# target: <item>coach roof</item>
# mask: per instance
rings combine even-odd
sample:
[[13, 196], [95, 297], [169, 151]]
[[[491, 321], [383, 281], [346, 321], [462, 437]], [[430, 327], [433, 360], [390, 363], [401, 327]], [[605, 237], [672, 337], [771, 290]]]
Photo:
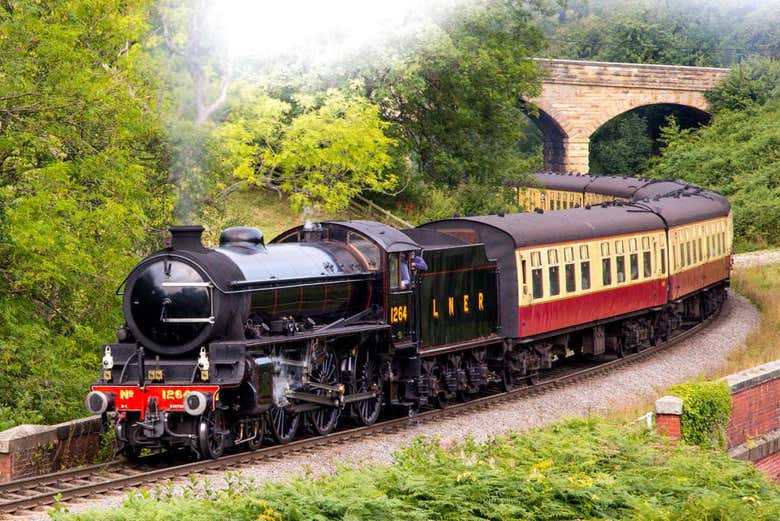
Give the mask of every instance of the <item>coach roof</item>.
[[442, 231], [457, 228], [458, 223], [476, 223], [498, 229], [509, 235], [513, 240], [516, 248], [541, 244], [557, 243], [638, 232], [664, 229], [663, 221], [649, 209], [627, 206], [595, 206], [591, 208], [583, 208], [537, 213], [521, 213], [457, 218], [439, 221], [422, 226], [432, 226]]
[[515, 213], [511, 214], [467, 217], [437, 221], [428, 225], [442, 231], [455, 229], [459, 223], [477, 223], [501, 230], [510, 236], [517, 248], [541, 244], [549, 244], [665, 229], [664, 223], [674, 226], [728, 215], [730, 207], [727, 200], [721, 196], [707, 192], [647, 201], [639, 203], [611, 204], [541, 213]]

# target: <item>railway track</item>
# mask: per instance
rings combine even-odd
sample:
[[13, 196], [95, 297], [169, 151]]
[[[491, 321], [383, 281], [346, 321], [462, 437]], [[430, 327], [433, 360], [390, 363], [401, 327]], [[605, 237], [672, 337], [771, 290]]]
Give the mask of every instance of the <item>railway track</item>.
[[426, 410], [409, 417], [394, 418], [365, 427], [347, 428], [324, 436], [303, 438], [284, 445], [273, 445], [250, 452], [240, 452], [226, 455], [216, 460], [206, 460], [168, 466], [131, 465], [122, 461], [118, 461], [54, 473], [0, 484], [0, 519], [10, 519], [52, 505], [89, 497], [100, 493], [124, 490], [139, 486], [194, 474], [202, 474], [238, 468], [298, 453], [306, 453], [318, 448], [353, 441], [380, 433], [391, 434], [412, 426], [485, 409], [523, 397], [536, 395], [551, 389], [567, 386], [644, 360], [696, 334], [718, 318], [720, 311], [700, 324], [684, 331], [666, 342], [623, 357], [604, 362], [583, 363], [575, 367], [563, 367], [543, 376], [534, 384], [499, 393], [478, 397], [466, 402], [452, 404], [443, 409]]

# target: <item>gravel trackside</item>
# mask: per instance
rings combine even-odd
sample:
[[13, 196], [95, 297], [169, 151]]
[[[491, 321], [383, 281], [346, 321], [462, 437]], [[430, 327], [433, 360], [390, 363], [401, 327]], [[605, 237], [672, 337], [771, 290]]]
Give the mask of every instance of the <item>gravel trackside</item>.
[[773, 264], [780, 263], [780, 250], [763, 250], [759, 251], [739, 254], [733, 256], [733, 265], [734, 269], [741, 269]]
[[[750, 332], [759, 325], [760, 313], [745, 298], [731, 293], [718, 320], [693, 337], [689, 338], [649, 359], [619, 370], [537, 396], [525, 397], [480, 412], [411, 427], [393, 435], [381, 435], [376, 438], [354, 442], [348, 445], [316, 449], [308, 454], [297, 454], [284, 459], [265, 462], [240, 470], [241, 474], [258, 482], [283, 479], [307, 473], [317, 475], [331, 473], [342, 463], [390, 463], [394, 451], [419, 436], [438, 436], [445, 442], [455, 442], [470, 437], [480, 440], [504, 433], [538, 427], [566, 416], [581, 416], [636, 407], [653, 399], [668, 386], [702, 375], [714, 373], [722, 366], [729, 353], [738, 348]], [[93, 508], [109, 508], [120, 505], [128, 493], [124, 492], [68, 505], [72, 512]], [[224, 486], [223, 474], [215, 472], [209, 475], [209, 488]], [[43, 513], [35, 513], [18, 519], [48, 519]], [[183, 479], [175, 484], [188, 485], [188, 479]]]

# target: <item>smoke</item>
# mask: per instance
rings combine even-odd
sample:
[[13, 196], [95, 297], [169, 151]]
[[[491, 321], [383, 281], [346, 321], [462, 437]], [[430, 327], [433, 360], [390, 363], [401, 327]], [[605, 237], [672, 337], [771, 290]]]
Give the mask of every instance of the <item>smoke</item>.
[[301, 90], [350, 78], [351, 72], [367, 64], [377, 68], [394, 59], [394, 45], [405, 38], [430, 34], [455, 10], [484, 0], [330, 0], [198, 0], [193, 2], [180, 0], [160, 0], [158, 8], [164, 41], [171, 55], [182, 61], [180, 71], [191, 80], [189, 86], [179, 83], [172, 85], [177, 111], [171, 122], [173, 153], [171, 180], [179, 194], [175, 207], [175, 216], [178, 222], [189, 222], [197, 216], [204, 201], [208, 201], [212, 182], [210, 168], [209, 129], [222, 115], [233, 94], [231, 87], [238, 79], [255, 86]]
[[237, 58], [266, 61], [292, 57], [295, 61], [314, 67], [335, 65], [358, 54], [381, 47], [391, 40], [411, 33], [428, 30], [436, 25], [436, 20], [455, 9], [476, 0], [431, 0], [424, 2], [417, 0], [296, 0], [259, 2], [255, 0], [224, 0], [213, 6], [217, 25], [222, 26], [231, 55]]

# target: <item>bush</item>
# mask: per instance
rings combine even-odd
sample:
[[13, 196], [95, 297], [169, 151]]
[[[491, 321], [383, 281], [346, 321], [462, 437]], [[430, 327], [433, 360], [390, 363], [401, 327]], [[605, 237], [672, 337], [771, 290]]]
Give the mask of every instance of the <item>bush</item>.
[[705, 448], [725, 448], [726, 440], [726, 429], [731, 411], [731, 396], [727, 383], [722, 381], [696, 382], [676, 385], [670, 389], [671, 394], [683, 399], [682, 432], [682, 439], [687, 443], [701, 446]]
[[335, 476], [316, 477], [308, 473], [287, 483], [275, 483], [258, 486], [234, 482], [227, 491], [214, 492], [206, 482], [178, 498], [170, 491], [127, 501], [123, 508], [70, 515], [57, 513], [55, 520], [224, 519], [255, 520], [262, 509], [270, 509], [286, 521], [335, 520], [413, 521], [500, 520], [622, 519], [643, 521], [721, 519], [771, 520], [780, 518], [780, 490], [751, 466], [715, 452], [707, 452], [691, 446], [673, 444], [652, 433], [637, 431], [596, 419], [575, 419], [537, 430], [479, 443], [471, 441], [447, 447], [432, 439], [418, 439], [396, 454], [393, 465], [340, 469]]

